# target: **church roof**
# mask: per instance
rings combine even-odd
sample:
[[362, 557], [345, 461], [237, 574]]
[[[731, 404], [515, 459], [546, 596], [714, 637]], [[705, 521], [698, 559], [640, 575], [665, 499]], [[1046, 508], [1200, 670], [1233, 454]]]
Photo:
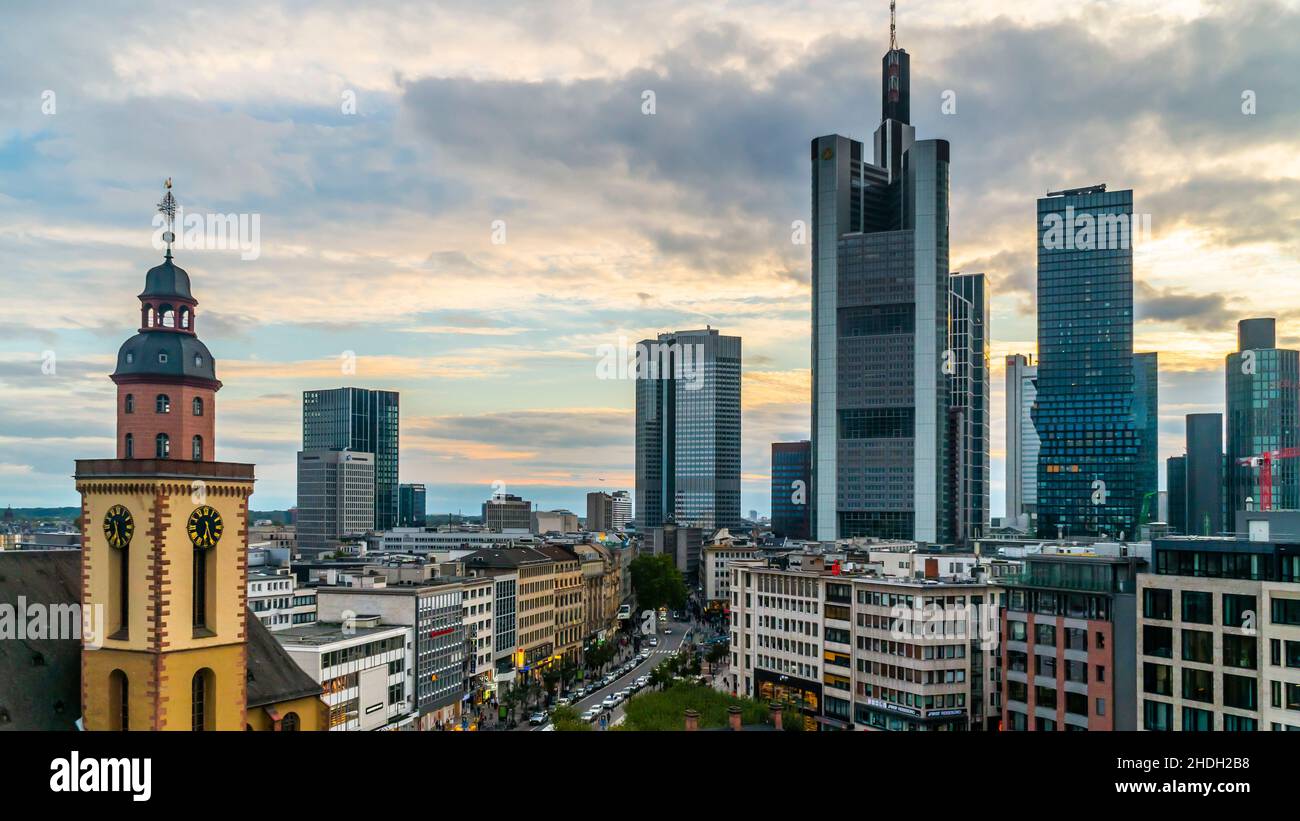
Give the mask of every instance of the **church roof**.
[[[51, 639], [11, 638], [7, 636], [0, 641], [0, 730], [73, 730], [81, 712], [80, 678], [82, 645], [79, 637]], [[38, 604], [43, 607], [73, 605], [81, 600], [81, 550], [41, 550], [36, 551], [0, 551], [0, 604], [18, 608], [20, 595], [29, 604]], [[16, 619], [26, 619], [25, 613], [15, 613]]]
[[271, 633], [250, 609], [247, 613], [247, 706], [251, 708], [312, 696], [319, 696], [322, 692], [322, 687], [297, 665]]
[[212, 356], [204, 343], [193, 335], [165, 330], [147, 330], [136, 334], [123, 343], [119, 350], [114, 376], [138, 375], [194, 378], [216, 381], [215, 364]]
[[145, 289], [139, 296], [143, 298], [174, 298], [194, 302], [191, 292], [189, 274], [182, 268], [174, 264], [169, 250], [163, 263], [149, 270], [146, 275]]

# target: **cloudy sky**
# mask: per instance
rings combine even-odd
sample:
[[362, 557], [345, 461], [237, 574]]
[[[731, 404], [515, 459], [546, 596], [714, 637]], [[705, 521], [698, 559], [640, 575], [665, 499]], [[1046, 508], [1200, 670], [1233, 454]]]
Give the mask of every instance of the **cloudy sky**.
[[[809, 435], [809, 246], [791, 243], [791, 222], [808, 218], [808, 140], [833, 131], [868, 140], [879, 119], [879, 61], [888, 44], [888, 2], [821, 0], [389, 3], [228, 1], [136, 4], [106, 13], [103, 4], [6, 3], [0, 45], [0, 505], [74, 505], [73, 460], [113, 454], [114, 388], [108, 377], [118, 345], [134, 332], [144, 271], [158, 262], [151, 219], [166, 176], [187, 212], [258, 215], [260, 255], [217, 249], [177, 251], [199, 301], [197, 328], [219, 362], [218, 459], [258, 464], [257, 509], [292, 505], [302, 389], [355, 385], [402, 391], [401, 479], [430, 485], [430, 509], [474, 511], [496, 482], [541, 504], [582, 510], [586, 490], [633, 486], [633, 385], [596, 378], [597, 347], [704, 324], [744, 337], [744, 509], [768, 510], [769, 442]], [[952, 268], [986, 272], [992, 281], [994, 516], [1002, 513], [1003, 355], [1035, 350], [1034, 199], [1049, 190], [1099, 183], [1135, 190], [1135, 210], [1151, 215], [1153, 236], [1135, 251], [1138, 350], [1160, 350], [1162, 457], [1181, 452], [1183, 414], [1223, 409], [1223, 363], [1239, 317], [1277, 315], [1284, 344], [1300, 346], [1300, 8], [1277, 0], [1077, 0], [1073, 3], [901, 0], [898, 42], [912, 54], [913, 116], [920, 137], [952, 141]], [[654, 91], [654, 114], [643, 114], [644, 91]], [[1243, 114], [1244, 92], [1253, 92], [1255, 114]], [[957, 111], [940, 111], [949, 90]]]

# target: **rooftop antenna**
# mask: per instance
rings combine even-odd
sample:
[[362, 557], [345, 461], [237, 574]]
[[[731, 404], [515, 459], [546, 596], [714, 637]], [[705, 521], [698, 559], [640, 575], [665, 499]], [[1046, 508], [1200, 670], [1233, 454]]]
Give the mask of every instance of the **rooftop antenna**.
[[167, 229], [162, 236], [167, 245], [166, 258], [171, 259], [171, 246], [175, 236], [173, 230], [177, 205], [172, 193], [172, 180], [169, 176], [164, 183], [165, 193], [164, 198], [157, 204], [157, 211], [165, 217]]
[[896, 16], [896, 0], [891, 0], [890, 5], [890, 51], [897, 50], [896, 33], [896, 26], [895, 22]]

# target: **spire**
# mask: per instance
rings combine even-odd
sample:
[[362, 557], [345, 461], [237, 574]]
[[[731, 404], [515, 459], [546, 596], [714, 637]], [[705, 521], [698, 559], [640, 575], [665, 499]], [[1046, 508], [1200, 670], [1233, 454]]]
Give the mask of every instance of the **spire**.
[[167, 229], [162, 236], [167, 245], [166, 258], [171, 259], [171, 245], [175, 237], [173, 229], [177, 206], [176, 201], [171, 191], [172, 187], [172, 180], [169, 176], [164, 183], [165, 194], [163, 198], [157, 205], [157, 211], [164, 216]]
[[890, 51], [897, 50], [896, 31], [896, 5], [895, 0], [891, 0], [890, 5]]

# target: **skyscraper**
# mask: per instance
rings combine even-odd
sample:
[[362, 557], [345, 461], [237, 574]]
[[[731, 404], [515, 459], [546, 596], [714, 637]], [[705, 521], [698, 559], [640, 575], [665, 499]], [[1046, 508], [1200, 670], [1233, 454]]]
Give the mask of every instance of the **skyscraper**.
[[[1271, 318], [1252, 318], [1238, 322], [1238, 351], [1228, 355], [1225, 360], [1228, 490], [1227, 509], [1230, 514], [1246, 509], [1246, 500], [1251, 498], [1255, 509], [1296, 509], [1300, 508], [1300, 461], [1294, 449], [1300, 446], [1300, 351], [1276, 348], [1275, 320]], [[1241, 460], [1261, 456], [1270, 453], [1271, 473], [1271, 498], [1266, 500], [1260, 477], [1263, 466], [1242, 464]]]
[[299, 451], [297, 463], [297, 491], [298, 517], [296, 525], [297, 543], [300, 549], [320, 551], [333, 550], [344, 537], [362, 536], [372, 527], [375, 489], [375, 459], [373, 454], [341, 450]]
[[303, 451], [348, 450], [374, 454], [375, 478], [373, 529], [386, 530], [397, 526], [399, 515], [398, 470], [399, 395], [396, 391], [375, 390], [358, 388], [339, 388], [327, 390], [309, 390], [303, 392]]
[[950, 276], [949, 313], [949, 345], [945, 354], [950, 375], [950, 401], [948, 415], [950, 526], [953, 541], [964, 544], [983, 535], [989, 523], [990, 476], [989, 471], [990, 417], [989, 411], [990, 377], [988, 318], [988, 292], [985, 274], [957, 274]]
[[624, 530], [632, 522], [633, 516], [631, 495], [626, 490], [619, 490], [612, 493], [612, 518], [610, 527], [614, 530]]
[[1006, 357], [1005, 389], [1006, 454], [1004, 463], [1005, 473], [1005, 515], [1009, 524], [1028, 530], [1036, 513], [1037, 489], [1037, 463], [1039, 451], [1039, 439], [1034, 426], [1032, 411], [1036, 398], [1037, 369], [1024, 354], [1011, 354]]
[[1223, 416], [1217, 412], [1186, 415], [1186, 453], [1185, 504], [1186, 528], [1183, 535], [1212, 536], [1222, 535], [1224, 528], [1224, 495]]
[[1168, 524], [1172, 532], [1181, 535], [1188, 535], [1187, 500], [1187, 456], [1168, 457], [1167, 464]]
[[1136, 535], [1138, 434], [1134, 417], [1132, 234], [1132, 190], [1107, 192], [1104, 185], [1054, 192], [1037, 201], [1038, 380], [1034, 424], [1040, 440], [1038, 470], [1038, 535], [1043, 536]]
[[426, 520], [426, 502], [427, 494], [425, 485], [421, 483], [399, 484], [399, 527], [424, 527]]
[[1158, 354], [1154, 352], [1133, 353], [1134, 375], [1134, 425], [1138, 440], [1137, 456], [1135, 463], [1135, 497], [1137, 522], [1141, 524], [1158, 519], [1159, 422], [1158, 401]]
[[868, 159], [862, 143], [837, 134], [812, 140], [812, 371], [813, 531], [818, 540], [865, 535], [943, 542], [952, 539], [948, 463], [949, 374], [945, 372], [949, 311], [948, 233], [949, 145], [945, 140], [915, 141], [915, 128], [910, 123], [910, 59], [892, 40], [883, 60], [882, 119], [875, 133], [873, 159]]
[[638, 344], [638, 377], [636, 381], [636, 509], [638, 529], [642, 531], [668, 523], [708, 530], [736, 526], [740, 521], [741, 337], [723, 336], [714, 328], [660, 334], [657, 340], [645, 340]]
[[586, 497], [587, 503], [587, 509], [585, 525], [588, 532], [601, 532], [611, 529], [613, 514], [613, 499], [610, 494], [603, 492], [589, 492]]
[[796, 442], [777, 442], [771, 444], [771, 525], [774, 536], [796, 539], [806, 539], [810, 538], [809, 517], [809, 490], [811, 483], [811, 441], [805, 440]]

